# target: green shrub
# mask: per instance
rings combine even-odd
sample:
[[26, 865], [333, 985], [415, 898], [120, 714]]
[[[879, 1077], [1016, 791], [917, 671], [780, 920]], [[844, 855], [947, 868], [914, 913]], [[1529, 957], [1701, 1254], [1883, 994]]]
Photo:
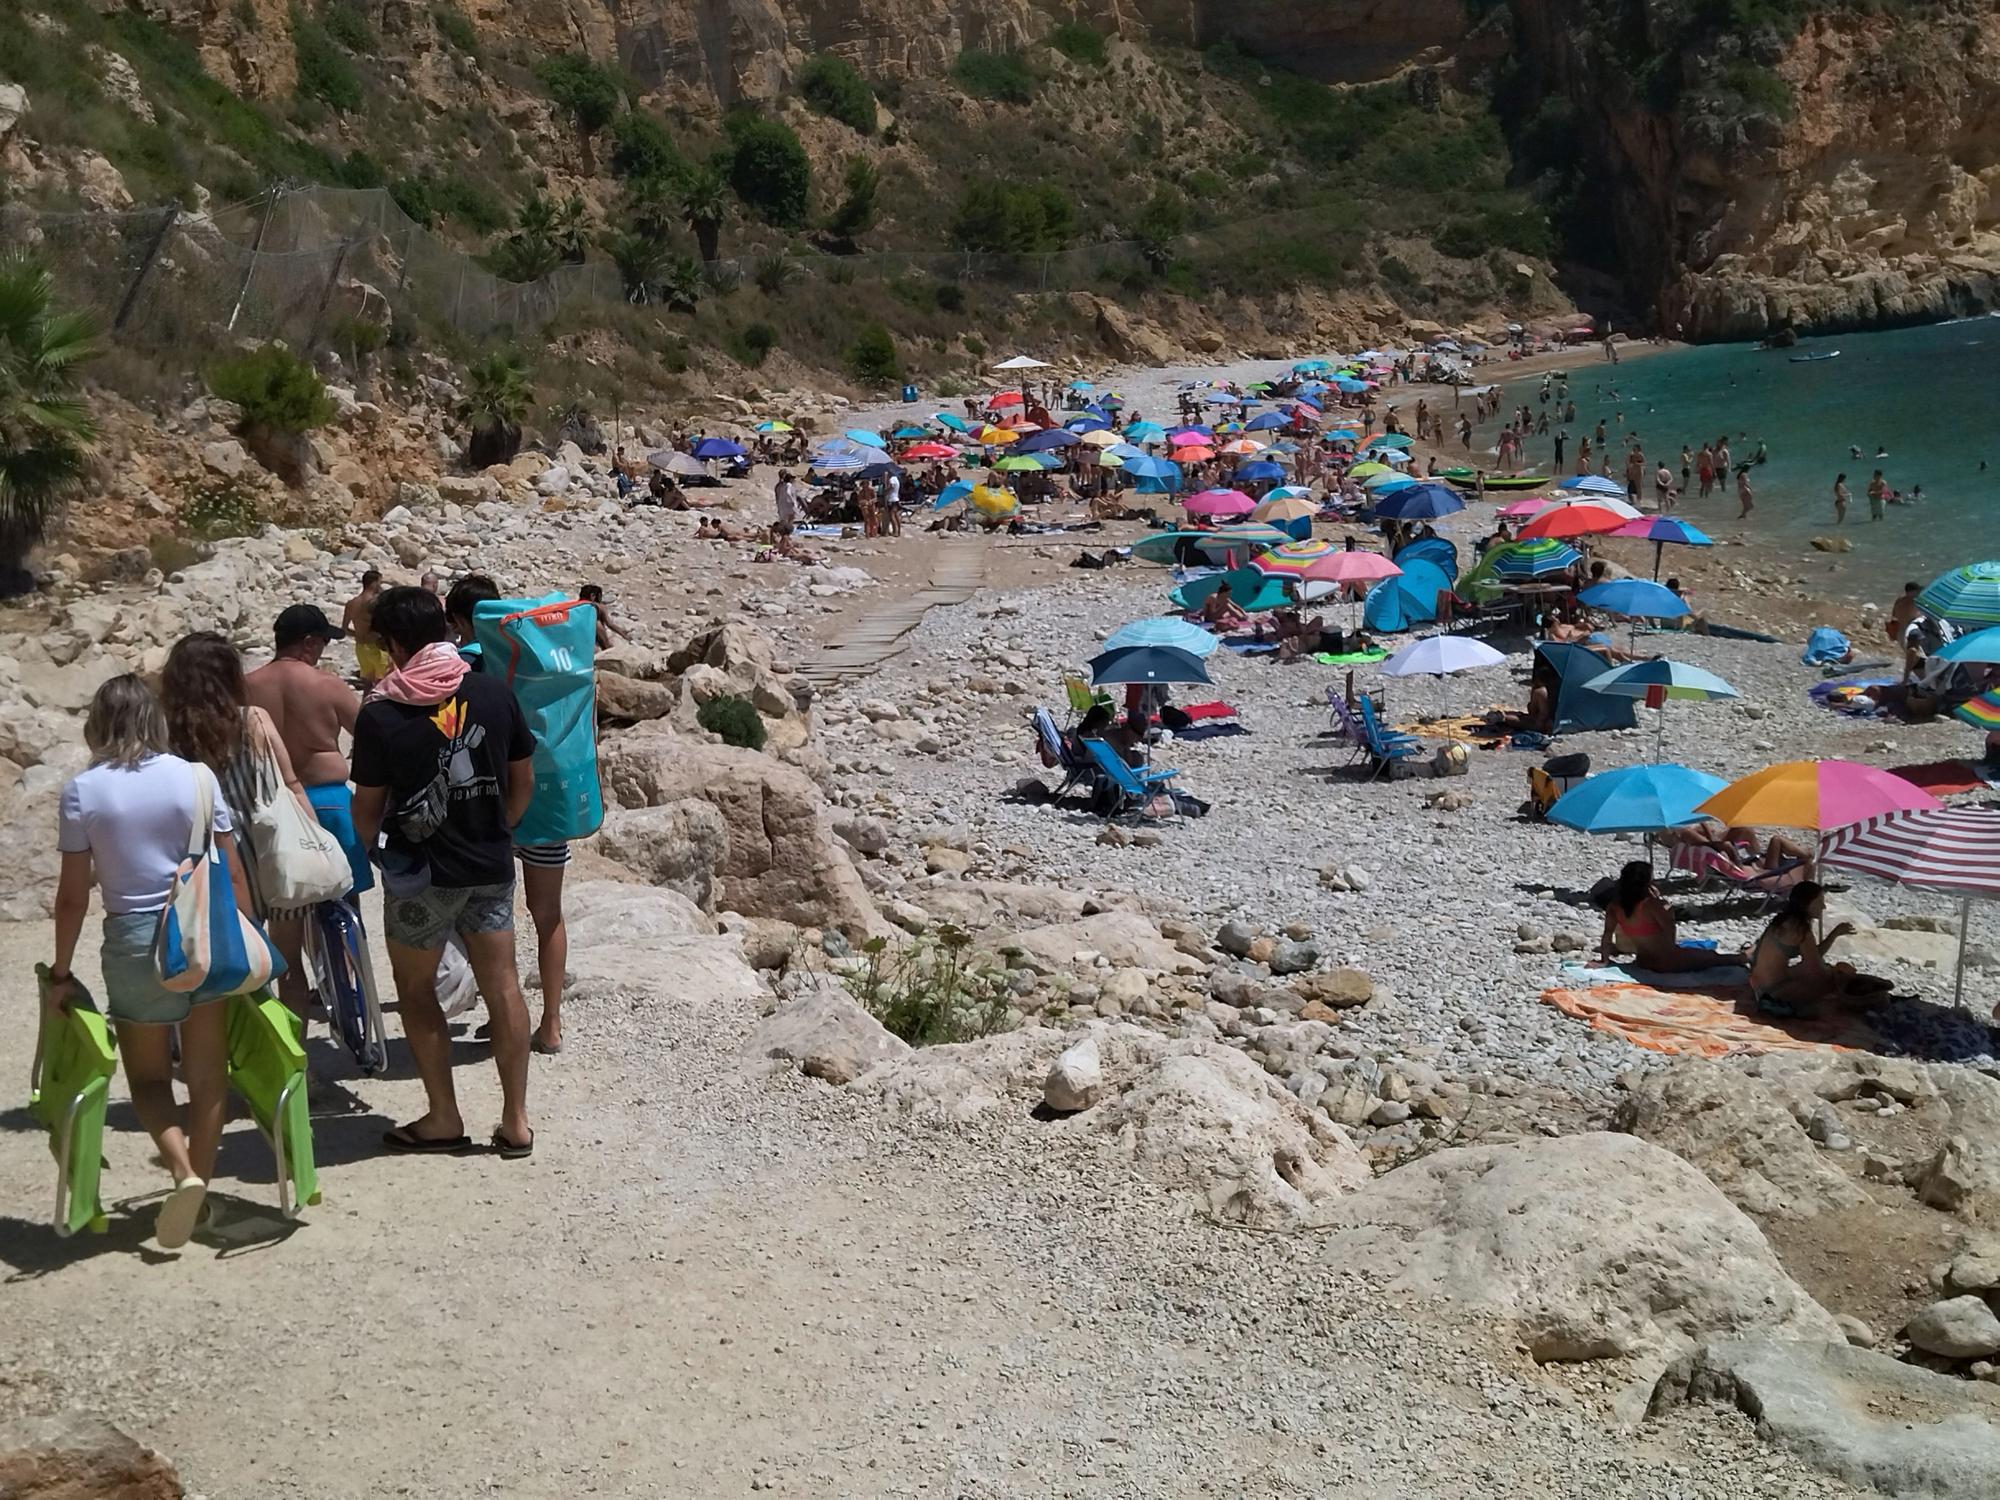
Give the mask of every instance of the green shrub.
[[850, 372], [859, 383], [872, 386], [894, 385], [900, 382], [902, 372], [894, 340], [888, 329], [881, 322], [872, 322], [864, 327], [847, 351], [847, 362]]
[[338, 165], [335, 178], [340, 185], [357, 189], [369, 189], [384, 186], [386, 176], [380, 164], [365, 149], [353, 149]]
[[442, 4], [433, 9], [432, 18], [440, 37], [449, 45], [461, 53], [477, 58], [479, 54], [478, 35], [470, 19], [454, 4]]
[[439, 215], [455, 220], [470, 229], [482, 234], [494, 233], [509, 224], [510, 215], [505, 203], [493, 189], [466, 178], [455, 175], [436, 180], [431, 187], [431, 198]]
[[364, 96], [360, 78], [349, 57], [335, 42], [324, 27], [295, 10], [292, 20], [298, 95], [303, 98], [316, 99], [343, 113], [350, 113], [362, 107]]
[[212, 394], [241, 408], [245, 424], [275, 432], [301, 434], [320, 427], [333, 418], [337, 410], [318, 374], [305, 359], [278, 344], [266, 344], [248, 353], [222, 359], [210, 367], [207, 381]]
[[1107, 60], [1108, 54], [1105, 37], [1096, 30], [1077, 22], [1067, 22], [1057, 26], [1047, 39], [1050, 46], [1073, 61], [1091, 66], [1103, 66]]
[[696, 715], [700, 727], [719, 736], [729, 745], [760, 751], [766, 743], [766, 730], [762, 718], [750, 700], [739, 695], [725, 693], [713, 698], [701, 706]]
[[987, 252], [1029, 254], [1049, 252], [1064, 247], [1074, 230], [1074, 208], [1067, 194], [1053, 183], [1020, 184], [988, 180], [971, 183], [964, 190], [947, 229], [953, 245], [962, 249]]
[[622, 102], [619, 84], [611, 73], [580, 54], [563, 54], [539, 60], [534, 72], [556, 103], [571, 113], [580, 134], [587, 138], [611, 123]]
[[864, 135], [873, 134], [876, 124], [876, 106], [874, 92], [846, 59], [833, 54], [822, 53], [810, 58], [801, 69], [798, 79], [800, 93], [808, 105], [819, 113], [844, 123]]
[[955, 315], [963, 312], [966, 305], [966, 297], [963, 287], [955, 282], [943, 282], [936, 289], [936, 303], [940, 311]]
[[1026, 104], [1033, 101], [1037, 79], [1027, 60], [1018, 53], [997, 53], [968, 49], [960, 53], [953, 64], [952, 76], [968, 94], [1008, 103]]
[[1554, 239], [1547, 215], [1538, 209], [1526, 207], [1515, 209], [1490, 209], [1481, 216], [1480, 223], [1486, 238], [1495, 245], [1534, 256], [1547, 257], [1554, 252]]
[[348, 52], [357, 56], [372, 56], [379, 44], [373, 28], [362, 11], [347, 0], [327, 0], [319, 8], [319, 21], [329, 37]]
[[776, 297], [799, 276], [799, 266], [788, 254], [782, 250], [760, 258], [753, 269], [753, 279], [758, 288], [768, 296]]
[[985, 341], [975, 333], [967, 332], [962, 336], [961, 343], [968, 353], [976, 357], [982, 357], [987, 351], [988, 347]]
[[971, 938], [963, 930], [946, 923], [932, 936], [895, 950], [882, 938], [870, 938], [860, 947], [861, 967], [843, 978], [853, 998], [887, 1029], [913, 1047], [970, 1041], [1005, 1029], [1009, 1021], [1008, 990], [1004, 974], [975, 968], [970, 964]]
[[732, 189], [748, 208], [773, 225], [800, 228], [805, 222], [809, 205], [811, 178], [810, 160], [795, 132], [781, 122], [739, 112], [729, 117], [725, 126], [729, 141], [728, 179]]
[[397, 178], [389, 186], [390, 196], [403, 213], [418, 224], [428, 227], [434, 222], [438, 211], [434, 200], [432, 183], [428, 177], [420, 175]]
[[179, 525], [188, 536], [204, 542], [254, 535], [265, 523], [255, 496], [237, 486], [234, 481], [224, 481], [195, 488], [183, 502], [178, 513]]
[[1385, 254], [1378, 261], [1378, 270], [1383, 280], [1391, 286], [1406, 289], [1418, 285], [1418, 277], [1410, 266], [1394, 254]]
[[673, 179], [687, 172], [689, 164], [663, 125], [649, 115], [628, 111], [617, 117], [611, 126], [612, 141], [611, 166], [616, 174], [627, 179]]
[[1456, 259], [1473, 259], [1485, 253], [1491, 244], [1483, 223], [1470, 219], [1461, 218], [1450, 221], [1433, 237], [1433, 244], [1440, 254]]
[[879, 180], [879, 172], [864, 156], [849, 159], [845, 172], [843, 198], [829, 215], [825, 226], [829, 234], [850, 244], [874, 226], [877, 211], [876, 202]]
[[779, 343], [778, 331], [769, 324], [760, 321], [751, 323], [744, 328], [741, 335], [741, 343], [744, 353], [748, 356], [745, 362], [753, 366], [760, 366], [768, 355]]
[[1720, 85], [1725, 93], [1742, 102], [1749, 112], [1783, 120], [1792, 116], [1794, 100], [1790, 85], [1772, 69], [1747, 61], [1739, 60], [1730, 64], [1723, 72]]

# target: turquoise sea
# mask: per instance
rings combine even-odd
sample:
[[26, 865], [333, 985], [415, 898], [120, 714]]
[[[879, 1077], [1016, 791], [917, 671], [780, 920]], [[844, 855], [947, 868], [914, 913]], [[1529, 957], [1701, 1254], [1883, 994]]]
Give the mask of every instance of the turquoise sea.
[[[1728, 344], [1626, 356], [1615, 366], [1597, 359], [1569, 370], [1569, 391], [1577, 409], [1561, 473], [1573, 472], [1578, 439], [1604, 420], [1614, 455], [1612, 472], [1622, 478], [1621, 434], [1638, 432], [1646, 455], [1650, 503], [1652, 466], [1663, 455], [1678, 474], [1679, 452], [1726, 433], [1737, 463], [1766, 444], [1769, 460], [1751, 473], [1756, 505], [1749, 521], [1739, 526], [1733, 489], [1705, 500], [1685, 495], [1679, 512], [1718, 538], [1738, 536], [1798, 557], [1809, 538], [1833, 530], [1832, 485], [1845, 471], [1852, 497], [1846, 529], [1855, 542], [1831, 587], [1872, 597], [1910, 577], [1925, 580], [1956, 563], [2000, 557], [2000, 316], [1898, 331], [1813, 338], [1786, 352]], [[1864, 489], [1877, 466], [1898, 491], [1922, 486], [1921, 504], [1888, 506], [1883, 522], [1870, 523]], [[1537, 401], [1540, 377], [1504, 383], [1503, 413]], [[1525, 449], [1532, 466], [1548, 469], [1552, 440], [1536, 436]], [[1501, 423], [1481, 427], [1475, 442], [1490, 449]], [[1793, 356], [1837, 352], [1839, 357], [1794, 364]]]

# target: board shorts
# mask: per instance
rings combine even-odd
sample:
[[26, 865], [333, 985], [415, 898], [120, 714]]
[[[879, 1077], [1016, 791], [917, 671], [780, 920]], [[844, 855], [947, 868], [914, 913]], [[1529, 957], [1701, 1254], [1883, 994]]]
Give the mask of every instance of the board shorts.
[[518, 844], [514, 845], [514, 853], [523, 865], [541, 868], [563, 868], [571, 862], [571, 849], [567, 840], [551, 843], [527, 845]]
[[356, 640], [355, 651], [359, 675], [366, 681], [373, 683], [388, 675], [394, 665], [384, 648]]
[[466, 887], [427, 887], [411, 895], [400, 896], [384, 891], [385, 936], [389, 941], [423, 951], [440, 950], [453, 932], [463, 936], [514, 930], [513, 880], [495, 884]]
[[352, 897], [373, 888], [375, 881], [367, 851], [361, 842], [352, 817], [352, 789], [346, 782], [306, 787], [306, 794], [320, 825], [335, 837], [348, 861], [353, 879]]
[[185, 1021], [196, 1005], [213, 1003], [216, 997], [198, 998], [191, 993], [169, 991], [161, 984], [152, 952], [161, 912], [153, 911], [105, 916], [100, 957], [105, 1011], [114, 1021], [149, 1024], [173, 1024]]

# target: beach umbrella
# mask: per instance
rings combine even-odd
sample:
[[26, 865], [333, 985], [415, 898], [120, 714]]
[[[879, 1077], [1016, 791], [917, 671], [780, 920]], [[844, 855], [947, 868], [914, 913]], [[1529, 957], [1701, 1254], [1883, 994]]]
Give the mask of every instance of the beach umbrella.
[[948, 429], [963, 434], [969, 433], [973, 430], [968, 422], [955, 414], [940, 411], [933, 414], [932, 420], [937, 422]]
[[1075, 379], [1068, 384], [1067, 389], [1070, 393], [1081, 394], [1088, 394], [1094, 392], [1096, 388], [1093, 382], [1083, 379]]
[[1550, 497], [1530, 497], [1537, 516], [1565, 508], [1587, 508], [1606, 511], [1619, 516], [1627, 522], [1646, 519], [1638, 509], [1622, 498], [1599, 494], [1566, 494]]
[[916, 461], [954, 459], [958, 457], [957, 450], [943, 443], [933, 441], [917, 442], [905, 449], [901, 456], [905, 461]]
[[1275, 496], [1267, 498], [1255, 508], [1253, 515], [1256, 520], [1275, 522], [1293, 521], [1312, 517], [1317, 514], [1318, 507], [1311, 499], [1298, 495]]
[[1989, 690], [1953, 708], [1953, 716], [1974, 727], [1990, 733], [2000, 731], [2000, 691]]
[[1979, 664], [2000, 664], [2000, 627], [1992, 627], [1968, 633], [1944, 645], [1932, 655], [1936, 658], [1953, 662]]
[[1241, 398], [1228, 391], [1215, 391], [1203, 397], [1204, 404], [1221, 405], [1236, 405], [1241, 404]]
[[1263, 451], [1265, 445], [1255, 440], [1244, 438], [1238, 438], [1221, 446], [1220, 452], [1233, 456], [1246, 457]]
[[2000, 900], [2000, 811], [1981, 808], [1941, 807], [1935, 809], [1887, 812], [1833, 830], [1821, 841], [1822, 864], [1866, 874], [1907, 886], [1955, 895], [1961, 898], [1954, 1003], [1962, 1004], [1965, 954], [1971, 899]]
[[1201, 660], [1187, 651], [1165, 646], [1134, 646], [1104, 652], [1090, 661], [1093, 685], [1176, 683], [1209, 684], [1211, 680]]
[[1282, 480], [1287, 472], [1280, 464], [1266, 460], [1261, 460], [1239, 465], [1232, 476], [1237, 483], [1258, 483]]
[[1500, 508], [1496, 513], [1497, 517], [1519, 519], [1534, 516], [1545, 508], [1545, 502], [1535, 497], [1525, 497], [1516, 500]]
[[1174, 430], [1167, 436], [1171, 445], [1180, 445], [1206, 444], [1211, 441], [1215, 435], [1210, 427], [1196, 424], [1182, 427]]
[[1264, 497], [1267, 501], [1271, 500], [1293, 498], [1314, 498], [1312, 490], [1309, 486], [1298, 484], [1288, 484], [1274, 487]]
[[1358, 441], [1359, 434], [1351, 429], [1342, 428], [1332, 430], [1325, 434], [1328, 439], [1338, 442], [1352, 443]]
[[1347, 471], [1348, 476], [1357, 480], [1364, 480], [1368, 477], [1394, 473], [1389, 466], [1378, 461], [1365, 460], [1349, 467]]
[[1232, 489], [1219, 489], [1199, 492], [1186, 498], [1184, 504], [1191, 514], [1213, 516], [1248, 516], [1256, 509], [1256, 502], [1244, 492]]
[[895, 429], [890, 435], [893, 440], [920, 440], [929, 436], [928, 431], [924, 428], [911, 425], [905, 425]]
[[1125, 472], [1138, 478], [1160, 481], [1170, 491], [1179, 489], [1182, 478], [1181, 466], [1171, 461], [1142, 453], [1122, 454]]
[[1259, 414], [1249, 419], [1245, 425], [1248, 431], [1263, 431], [1280, 429], [1287, 425], [1286, 419], [1281, 413], [1274, 411]]
[[1683, 618], [1692, 612], [1685, 601], [1662, 585], [1639, 579], [1620, 579], [1597, 584], [1581, 591], [1577, 596], [1580, 604], [1630, 618], [1667, 619]]
[[1696, 811], [1730, 826], [1749, 825], [1824, 831], [1890, 812], [1942, 808], [1937, 799], [1892, 772], [1845, 760], [1826, 759], [1784, 762], [1739, 779], [1704, 801]]
[[704, 460], [737, 458], [746, 456], [746, 450], [732, 440], [718, 437], [704, 437], [697, 442], [691, 451], [694, 457]]
[[1398, 450], [1408, 449], [1413, 446], [1413, 440], [1407, 435], [1396, 433], [1375, 436], [1368, 439], [1367, 447]]
[[1581, 504], [1552, 507], [1535, 516], [1521, 530], [1521, 537], [1529, 539], [1544, 537], [1570, 538], [1594, 535], [1607, 535], [1618, 531], [1627, 524], [1626, 519], [1607, 508], [1594, 505]]
[[1038, 431], [1021, 438], [1015, 447], [1021, 452], [1037, 452], [1073, 446], [1080, 442], [1076, 435], [1063, 429], [1058, 428]]
[[1623, 485], [1605, 476], [1584, 474], [1555, 481], [1553, 488], [1579, 495], [1602, 495], [1623, 500], [1627, 492]]
[[969, 504], [984, 517], [990, 520], [1002, 520], [1019, 513], [1019, 499], [1011, 490], [997, 489], [982, 484], [975, 487], [967, 496]]
[[1712, 539], [1697, 528], [1677, 518], [1664, 516], [1641, 517], [1629, 521], [1611, 534], [1618, 537], [1653, 541], [1655, 545], [1655, 580], [1659, 577], [1665, 545], [1711, 546]]
[[1252, 560], [1250, 566], [1265, 575], [1289, 578], [1303, 578], [1308, 565], [1340, 550], [1338, 544], [1322, 539], [1300, 541], [1288, 539], [1272, 546], [1269, 550]]
[[1328, 360], [1315, 358], [1297, 362], [1292, 367], [1292, 374], [1313, 375], [1323, 373], [1331, 367]]
[[1016, 355], [989, 368], [998, 371], [1011, 371], [1048, 368], [1048, 363], [1025, 355]]
[[1687, 701], [1716, 701], [1739, 697], [1738, 691], [1722, 679], [1698, 667], [1664, 658], [1624, 664], [1594, 676], [1583, 685], [1588, 689], [1613, 695], [1642, 699], [1660, 715], [1656, 732], [1656, 758], [1662, 751], [1665, 701], [1671, 698]]
[[704, 464], [689, 454], [675, 450], [660, 450], [648, 455], [648, 461], [651, 466], [673, 475], [684, 477], [707, 476], [708, 472]]
[[1370, 583], [1400, 575], [1402, 571], [1394, 562], [1378, 553], [1357, 549], [1335, 549], [1334, 551], [1307, 564], [1301, 576], [1309, 580], [1327, 581], [1345, 585]]
[[872, 448], [886, 450], [887, 446], [887, 439], [875, 432], [863, 429], [849, 429], [842, 435], [849, 441]]
[[1573, 548], [1553, 537], [1512, 541], [1492, 548], [1488, 554], [1494, 576], [1509, 581], [1533, 580], [1567, 571], [1581, 561], [1581, 555]]
[[1219, 638], [1201, 626], [1177, 615], [1170, 615], [1134, 621], [1118, 628], [1104, 642], [1105, 652], [1110, 652], [1133, 647], [1166, 647], [1184, 651], [1198, 658], [1205, 658], [1219, 648]]
[[1409, 481], [1404, 483], [1378, 488], [1371, 493], [1371, 510], [1376, 516], [1396, 520], [1432, 520], [1461, 511], [1466, 507], [1456, 492], [1444, 485]]
[[1547, 815], [1550, 822], [1591, 834], [1641, 833], [1648, 834], [1702, 820], [1698, 807], [1708, 798], [1725, 789], [1723, 779], [1677, 764], [1649, 764], [1625, 767], [1587, 777], [1557, 799]]
[[958, 480], [946, 486], [933, 501], [933, 510], [944, 509], [966, 498], [978, 487], [972, 480]]
[[981, 427], [975, 436], [977, 442], [983, 446], [1003, 446], [1013, 443], [1020, 435], [1017, 431], [988, 424]]
[[1164, 436], [1166, 430], [1161, 424], [1148, 420], [1142, 420], [1127, 425], [1123, 435], [1129, 440], [1144, 442]]
[[993, 470], [1000, 472], [1041, 472], [1044, 466], [1037, 455], [1016, 454], [1001, 458], [992, 465]]
[[1080, 433], [1079, 440], [1082, 444], [1101, 449], [1107, 449], [1119, 446], [1122, 441], [1116, 433], [1106, 429], [1100, 428]]
[[1449, 634], [1439, 634], [1425, 637], [1403, 648], [1385, 660], [1380, 667], [1381, 675], [1393, 677], [1428, 675], [1440, 677], [1464, 671], [1501, 664], [1506, 660], [1504, 654], [1475, 638]]
[[1363, 490], [1372, 496], [1407, 489], [1415, 486], [1420, 482], [1408, 476], [1391, 471], [1370, 476], [1361, 482]]
[[985, 409], [998, 410], [1026, 406], [1022, 393], [1016, 390], [1002, 390], [993, 393], [984, 403]]
[[756, 424], [753, 430], [758, 433], [763, 434], [786, 433], [795, 430], [792, 424], [779, 420], [767, 420]]
[[1935, 578], [1918, 596], [1917, 605], [1930, 616], [1942, 618], [1965, 630], [2000, 624], [2000, 561], [1983, 561], [1956, 568]]
[[1215, 451], [1206, 445], [1193, 445], [1191, 446], [1176, 446], [1170, 451], [1174, 461], [1182, 463], [1202, 462], [1215, 457]]

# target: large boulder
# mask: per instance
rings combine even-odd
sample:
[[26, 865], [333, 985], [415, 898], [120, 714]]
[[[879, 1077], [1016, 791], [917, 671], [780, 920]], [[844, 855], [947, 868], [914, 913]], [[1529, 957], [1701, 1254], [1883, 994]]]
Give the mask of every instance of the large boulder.
[[0, 1495], [10, 1500], [179, 1500], [185, 1493], [171, 1463], [98, 1416], [71, 1410], [55, 1416], [25, 1418], [0, 1425]]
[[2000, 1470], [2000, 1387], [1947, 1377], [1841, 1341], [1803, 1342], [1754, 1337], [1712, 1339], [1671, 1366], [1653, 1389], [1651, 1409], [1658, 1416], [1689, 1402], [1714, 1402], [1737, 1408], [1756, 1421], [1759, 1435], [1827, 1473], [1888, 1495], [1928, 1497], [1932, 1500], [1992, 1500]]
[[1259, 1066], [1240, 1053], [1213, 1043], [1182, 1043], [1108, 1102], [1079, 1116], [1074, 1127], [1108, 1133], [1153, 1177], [1195, 1194], [1206, 1211], [1221, 1219], [1267, 1227], [1295, 1224], [1311, 1216], [1318, 1207], [1369, 1182], [1370, 1172], [1357, 1147], [1322, 1114], [1306, 1107]]
[[1786, 1103], [1779, 1086], [1725, 1063], [1695, 1060], [1647, 1076], [1619, 1108], [1614, 1127], [1669, 1150], [1698, 1168], [1732, 1201], [1749, 1212], [1787, 1218], [1806, 1218], [1825, 1210], [1859, 1205], [1867, 1195], [1825, 1157]]
[[876, 1065], [908, 1054], [912, 1049], [865, 1010], [835, 981], [820, 982], [788, 1001], [756, 1026], [746, 1050], [755, 1055], [796, 1063], [807, 1075], [839, 1085], [849, 1083]]
[[623, 808], [654, 807], [695, 797], [706, 801], [722, 814], [728, 831], [728, 851], [718, 871], [717, 903], [749, 916], [772, 917], [799, 925], [837, 929], [853, 941], [893, 931], [877, 911], [848, 854], [831, 832], [829, 816], [818, 786], [804, 772], [751, 750], [699, 742], [656, 730], [618, 737], [600, 751], [600, 775], [609, 800]]
[[855, 1091], [875, 1099], [894, 1112], [923, 1124], [939, 1126], [957, 1125], [1000, 1110], [1014, 1108], [1037, 1093], [1053, 1061], [1068, 1043], [1063, 1032], [1043, 1027], [1026, 1027], [970, 1042], [925, 1047], [871, 1069], [853, 1084]]
[[1001, 949], [1017, 949], [1053, 971], [1067, 969], [1080, 953], [1099, 953], [1114, 966], [1170, 972], [1201, 972], [1203, 965], [1166, 940], [1147, 918], [1134, 911], [1105, 911], [1067, 922], [1023, 930], [996, 942]]
[[579, 980], [597, 980], [619, 988], [648, 989], [696, 1010], [714, 1002], [754, 1006], [765, 998], [766, 990], [733, 937], [717, 935], [715, 922], [684, 896], [672, 890], [608, 881], [583, 881], [564, 890], [565, 921], [569, 939], [568, 970]]
[[1947, 1138], [1926, 1168], [1917, 1188], [1923, 1202], [1985, 1224], [2000, 1223], [2000, 1081], [1965, 1069], [1939, 1067], [1929, 1071], [1940, 1096], [1951, 1112]]
[[721, 812], [705, 800], [690, 798], [651, 807], [608, 809], [595, 841], [597, 851], [651, 884], [678, 892], [704, 911], [715, 911], [715, 876], [728, 854], [729, 832]]
[[679, 699], [673, 688], [666, 684], [623, 675], [600, 667], [594, 673], [597, 709], [600, 721], [608, 723], [635, 723], [664, 718], [672, 713]]
[[1837, 1323], [1783, 1269], [1756, 1226], [1695, 1168], [1665, 1150], [1626, 1134], [1594, 1134], [1441, 1151], [1389, 1173], [1364, 1191], [1334, 1204], [1327, 1221], [1338, 1230], [1321, 1251], [1330, 1261], [1391, 1267], [1401, 1290], [1447, 1298], [1508, 1323], [1536, 1360], [1566, 1361], [1672, 1352], [1711, 1334], [1748, 1333], [1834, 1342], [1843, 1338]]

